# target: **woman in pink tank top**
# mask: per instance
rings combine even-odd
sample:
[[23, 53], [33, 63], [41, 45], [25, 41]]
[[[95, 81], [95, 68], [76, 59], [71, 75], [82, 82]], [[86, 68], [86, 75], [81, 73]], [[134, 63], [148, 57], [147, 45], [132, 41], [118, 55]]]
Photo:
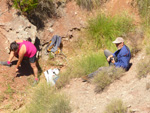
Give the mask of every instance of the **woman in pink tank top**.
[[30, 58], [34, 56], [36, 54], [37, 50], [36, 48], [31, 42], [27, 41], [23, 41], [23, 42], [16, 43], [20, 45], [19, 46], [18, 50], [19, 48], [18, 52], [18, 54], [20, 50], [23, 44], [24, 46], [25, 44], [26, 49], [26, 53], [23, 55]]
[[16, 72], [20, 71], [18, 69], [18, 68], [21, 64], [22, 61], [24, 57], [28, 57], [29, 59], [30, 64], [33, 70], [35, 78], [35, 81], [33, 82], [38, 83], [38, 69], [36, 63], [36, 56], [37, 50], [35, 46], [31, 42], [22, 40], [17, 40], [15, 41], [10, 44], [10, 52], [11, 50], [9, 58], [7, 62], [9, 64], [11, 64], [11, 62], [15, 55], [17, 57], [18, 55], [18, 60], [16, 66]]

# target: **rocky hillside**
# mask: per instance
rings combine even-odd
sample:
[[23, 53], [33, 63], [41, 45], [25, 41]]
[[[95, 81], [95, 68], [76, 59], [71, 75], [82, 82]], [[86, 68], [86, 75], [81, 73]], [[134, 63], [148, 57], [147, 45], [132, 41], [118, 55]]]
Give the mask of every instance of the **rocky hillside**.
[[[6, 0], [1, 0], [0, 3], [0, 46], [1, 44], [0, 53], [0, 61], [7, 61], [9, 54], [9, 44], [16, 39], [26, 39], [30, 37], [33, 43], [37, 43], [39, 54], [43, 58], [41, 65], [43, 70], [51, 68], [44, 65], [45, 59], [44, 55], [41, 51], [46, 43], [50, 40], [52, 36], [56, 34], [62, 37], [63, 46], [63, 50], [66, 55], [70, 58], [72, 52], [72, 48], [74, 48], [70, 45], [76, 41], [75, 37], [78, 36], [79, 31], [85, 28], [88, 15], [94, 16], [96, 11], [89, 12], [80, 8], [73, 0], [72, 1], [64, 2], [62, 0], [56, 10], [59, 15], [57, 18], [51, 18], [45, 21], [45, 27], [41, 30], [37, 29], [37, 27], [31, 23], [25, 16], [21, 15], [17, 15], [18, 11], [13, 8], [9, 8]], [[62, 89], [62, 92], [65, 92], [70, 97], [73, 110], [72, 113], [102, 113], [104, 110], [106, 105], [114, 98], [121, 98], [127, 105], [129, 111], [133, 111], [131, 113], [150, 113], [150, 92], [146, 88], [146, 84], [150, 82], [149, 77], [139, 80], [136, 77], [136, 65], [139, 60], [144, 58], [144, 52], [142, 51], [131, 60], [132, 64], [133, 64], [130, 70], [119, 80], [117, 80], [106, 89], [102, 93], [98, 94], [94, 92], [94, 85], [84, 82], [80, 79], [73, 79], [67, 86]], [[24, 105], [24, 101], [28, 95], [25, 91], [28, 86], [29, 86], [30, 82], [33, 77], [31, 68], [26, 63], [22, 65], [19, 75], [15, 73], [15, 64], [11, 67], [0, 66], [0, 112], [4, 113], [12, 111], [18, 109]], [[140, 18], [137, 9], [133, 6], [134, 0], [109, 0], [101, 6], [102, 10], [106, 13], [113, 15], [126, 11], [133, 16], [135, 24], [138, 25], [140, 22]], [[58, 3], [54, 4], [58, 6]]]
[[[13, 41], [17, 39], [27, 39], [30, 37], [32, 41], [32, 43], [35, 43], [39, 51], [39, 55], [42, 56], [43, 63], [42, 65], [41, 63], [43, 70], [51, 68], [44, 65], [44, 61], [49, 57], [44, 55], [42, 55], [42, 51], [41, 51], [45, 44], [45, 43], [49, 42], [53, 35], [58, 35], [64, 38], [62, 40], [63, 42], [63, 47], [66, 54], [66, 55], [69, 54], [70, 48], [69, 44], [74, 36], [76, 35], [75, 32], [80, 30], [80, 29], [84, 28], [85, 24], [86, 15], [83, 15], [85, 11], [81, 12], [79, 7], [77, 6], [75, 2], [60, 2], [59, 8], [58, 6], [56, 10], [59, 16], [55, 18], [51, 18], [49, 19], [45, 22], [45, 26], [43, 30], [38, 30], [36, 26], [29, 22], [29, 21], [26, 17], [22, 15], [18, 15], [18, 11], [13, 8], [14, 7], [10, 8], [9, 9], [7, 0], [4, 0], [0, 1], [0, 37], [0, 43], [1, 47], [0, 52], [1, 56], [0, 61], [7, 61], [9, 56], [9, 44]], [[25, 90], [31, 82], [33, 78], [32, 74], [32, 70], [28, 63], [23, 63], [19, 73], [15, 73], [15, 66], [14, 64], [10, 69], [9, 67], [1, 66], [0, 73], [0, 112], [5, 112], [8, 110], [12, 110], [12, 111], [21, 107], [24, 103], [27, 94], [26, 94]], [[14, 59], [14, 63], [15, 65], [15, 63], [17, 59]]]

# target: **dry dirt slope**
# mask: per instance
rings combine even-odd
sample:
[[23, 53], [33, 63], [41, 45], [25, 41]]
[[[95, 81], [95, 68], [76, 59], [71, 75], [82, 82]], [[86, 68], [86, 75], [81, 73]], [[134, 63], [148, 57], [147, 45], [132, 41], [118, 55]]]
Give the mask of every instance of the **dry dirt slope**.
[[71, 100], [71, 104], [73, 107], [73, 113], [103, 113], [104, 110], [106, 105], [113, 99], [115, 98], [123, 100], [124, 103], [128, 106], [130, 110], [134, 111], [134, 113], [150, 113], [150, 90], [146, 90], [146, 83], [150, 82], [150, 76], [147, 77], [140, 80], [137, 79], [136, 74], [137, 76], [136, 69], [136, 65], [139, 60], [142, 59], [142, 55], [140, 52], [139, 56], [138, 56], [131, 60], [131, 64], [132, 62], [133, 64], [129, 71], [125, 73], [125, 75], [119, 80], [117, 80], [113, 83], [105, 90], [102, 93], [98, 94], [94, 92], [94, 90], [95, 86], [89, 83], [84, 82], [83, 83], [81, 79], [75, 79], [71, 81], [69, 85], [65, 86], [67, 87], [63, 89], [64, 92], [68, 94]]
[[[141, 51], [136, 57], [131, 60], [132, 66], [128, 72], [126, 72], [124, 76], [119, 80], [117, 80], [113, 83], [105, 90], [101, 93], [97, 95], [94, 91], [95, 86], [89, 83], [82, 82], [82, 80], [80, 79], [75, 79], [69, 82], [71, 83], [62, 90], [67, 94], [68, 94], [71, 100], [71, 104], [73, 108], [73, 112], [71, 113], [103, 113], [105, 107], [113, 98], [122, 99], [124, 103], [128, 106], [129, 110], [131, 110], [135, 113], [150, 113], [150, 91], [146, 89], [146, 83], [150, 83], [150, 77], [144, 78], [140, 80], [137, 79], [136, 66], [139, 60], [145, 58], [142, 56], [143, 54]], [[134, 20], [135, 18], [135, 22], [137, 25], [140, 21], [140, 19], [137, 10], [131, 7], [131, 4], [132, 0], [110, 0], [109, 2], [105, 4], [104, 9], [107, 12], [111, 14], [115, 14], [121, 12], [127, 11], [129, 14], [133, 15]]]
[[[71, 100], [71, 104], [73, 107], [73, 113], [101, 113], [104, 109], [106, 104], [110, 102], [112, 98], [120, 98], [129, 106], [131, 110], [133, 110], [137, 113], [149, 113], [150, 111], [150, 91], [146, 89], [146, 82], [150, 82], [149, 79], [150, 77], [144, 78], [142, 80], [138, 80], [135, 76], [136, 76], [136, 64], [138, 60], [142, 58], [140, 53], [139, 56], [134, 58], [131, 62], [133, 63], [132, 67], [131, 68], [121, 79], [116, 81], [108, 87], [105, 91], [100, 94], [96, 94], [94, 91], [95, 86], [91, 84], [85, 83], [83, 82], [79, 79], [72, 80], [69, 85], [68, 85], [62, 90], [67, 94], [69, 95]], [[11, 68], [0, 66], [0, 98], [4, 93], [4, 99], [3, 103], [0, 104], [0, 112], [5, 113], [4, 108], [5, 110], [5, 105], [9, 105], [13, 103], [12, 109], [16, 109], [23, 104], [23, 100], [25, 97], [21, 95], [17, 95], [17, 93], [25, 93], [24, 89], [28, 84], [27, 80], [30, 74], [29, 72], [26, 76], [17, 77], [14, 82], [12, 79], [15, 74], [14, 72], [15, 66]], [[137, 11], [131, 7], [131, 1], [133, 0], [110, 0], [106, 3], [104, 7], [105, 11], [110, 13], [113, 14], [127, 10], [135, 18], [137, 23], [139, 22], [139, 18], [137, 14]], [[6, 40], [4, 35], [2, 25], [0, 28], [0, 41], [1, 39], [0, 46], [1, 44], [0, 52], [1, 56], [0, 60], [7, 60], [8, 55], [5, 51], [5, 47], [7, 47]], [[16, 93], [13, 94], [13, 100], [9, 101], [9, 95], [5, 95], [4, 91], [7, 90], [7, 85], [11, 85], [12, 89], [14, 89]], [[8, 12], [3, 15], [1, 15], [0, 21], [1, 24], [2, 22], [1, 20], [5, 20], [4, 22], [7, 22], [11, 20], [10, 12]], [[1, 0], [0, 3], [2, 3], [5, 0]], [[58, 24], [58, 29], [61, 25]], [[60, 31], [62, 30], [58, 31], [56, 32], [62, 32]], [[72, 15], [74, 14], [72, 11]]]
[[[15, 66], [14, 64], [11, 68], [0, 65], [0, 113], [6, 113], [6, 111], [12, 110], [12, 111], [17, 109], [24, 105], [25, 99], [27, 94], [26, 93], [26, 88], [31, 85], [29, 85], [31, 81], [33, 78], [31, 69], [28, 64], [23, 63], [25, 64], [21, 65], [19, 77], [15, 72]], [[52, 23], [47, 23], [48, 28], [47, 26], [43, 31], [39, 31], [39, 38], [40, 36], [41, 40], [45, 40], [48, 42], [52, 36], [57, 34], [58, 35], [62, 36], [66, 36], [69, 30], [72, 30], [72, 28], [77, 28], [81, 26], [84, 21], [84, 18], [82, 17], [82, 13], [80, 13], [80, 9], [76, 4], [75, 2], [68, 2], [68, 4], [67, 4], [62, 12], [65, 15], [60, 18], [55, 19], [53, 20], [51, 19], [48, 21], [52, 20]], [[0, 61], [7, 61], [8, 59], [9, 54], [6, 52], [6, 48], [8, 48], [10, 42], [8, 42], [6, 33], [7, 34], [9, 34], [5, 27], [5, 25], [9, 25], [10, 22], [11, 24], [13, 20], [15, 20], [16, 10], [14, 8], [10, 9], [8, 9], [7, 2], [7, 0], [0, 0], [0, 57]], [[54, 23], [53, 28], [54, 32], [51, 32], [48, 30], [49, 26], [53, 23]], [[64, 43], [64, 47], [65, 49], [66, 45], [65, 43], [70, 41], [65, 40], [67, 41]], [[50, 67], [46, 67], [46, 69], [52, 68]], [[15, 40], [13, 36], [11, 38]], [[16, 77], [15, 78], [15, 79], [12, 78]]]

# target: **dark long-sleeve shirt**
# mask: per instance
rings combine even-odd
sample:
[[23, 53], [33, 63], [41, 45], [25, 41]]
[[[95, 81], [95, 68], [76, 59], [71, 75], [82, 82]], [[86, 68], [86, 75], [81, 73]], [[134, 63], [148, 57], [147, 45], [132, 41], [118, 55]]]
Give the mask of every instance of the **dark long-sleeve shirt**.
[[129, 67], [129, 63], [131, 58], [131, 54], [129, 48], [125, 45], [119, 50], [117, 50], [114, 54], [113, 52], [113, 56], [116, 56], [117, 58], [117, 62], [116, 62], [113, 64], [117, 67], [121, 67], [125, 69], [127, 69]]

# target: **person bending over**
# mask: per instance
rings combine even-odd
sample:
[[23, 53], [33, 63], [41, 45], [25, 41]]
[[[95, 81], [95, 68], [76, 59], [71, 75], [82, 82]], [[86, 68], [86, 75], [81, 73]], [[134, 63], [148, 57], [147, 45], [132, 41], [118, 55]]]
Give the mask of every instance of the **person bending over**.
[[0, 62], [0, 64], [7, 66], [9, 66], [10, 67], [12, 63], [11, 62], [14, 57], [14, 56], [18, 57], [18, 61], [17, 62], [15, 71], [18, 72], [18, 68], [21, 64], [22, 61], [24, 57], [28, 57], [29, 59], [30, 64], [33, 70], [35, 78], [35, 81], [37, 84], [38, 80], [38, 69], [36, 63], [36, 56], [37, 50], [35, 46], [31, 42], [23, 40], [16, 40], [10, 44], [10, 55], [8, 61], [4, 62]]

